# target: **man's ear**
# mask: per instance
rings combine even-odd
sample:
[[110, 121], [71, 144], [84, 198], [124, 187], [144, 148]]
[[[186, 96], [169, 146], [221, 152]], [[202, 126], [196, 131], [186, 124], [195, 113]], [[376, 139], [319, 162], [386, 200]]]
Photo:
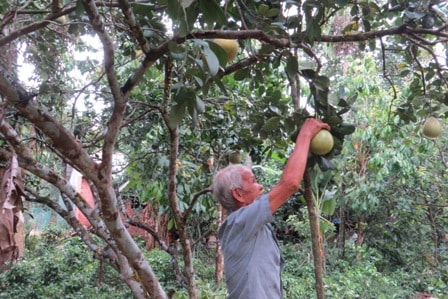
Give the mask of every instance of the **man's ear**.
[[244, 203], [243, 197], [242, 196], [241, 189], [239, 188], [235, 188], [231, 190], [231, 193], [234, 199], [240, 203]]

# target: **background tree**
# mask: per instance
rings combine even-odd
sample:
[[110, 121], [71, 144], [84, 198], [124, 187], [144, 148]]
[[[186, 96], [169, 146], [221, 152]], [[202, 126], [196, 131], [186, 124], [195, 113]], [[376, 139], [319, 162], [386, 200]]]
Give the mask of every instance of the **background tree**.
[[[129, 180], [127, 193], [135, 192], [140, 200], [163, 212], [169, 211], [169, 228], [174, 228], [179, 239], [183, 263], [179, 278], [185, 285], [191, 298], [199, 298], [192, 259], [194, 239], [200, 237], [192, 225], [197, 217], [216, 210], [207, 190], [214, 170], [226, 164], [229, 151], [241, 150], [256, 164], [266, 157], [286, 157], [290, 144], [289, 136], [299, 128], [304, 118], [314, 116], [328, 122], [337, 141], [334, 150], [327, 157], [313, 157], [310, 161], [325, 170], [332, 168], [332, 161], [341, 155], [347, 136], [354, 130], [348, 114], [363, 86], [346, 89], [344, 83], [348, 58], [340, 54], [372, 54], [373, 61], [381, 67], [381, 88], [389, 89], [387, 125], [403, 126], [431, 115], [446, 117], [446, 48], [447, 6], [444, 1], [409, 2], [352, 1], [226, 1], [124, 1], [105, 3], [86, 0], [55, 1], [8, 2], [0, 5], [2, 35], [0, 45], [2, 50], [12, 46], [20, 51], [30, 69], [18, 79], [20, 68], [8, 69], [4, 62], [0, 70], [0, 92], [2, 96], [2, 119], [0, 126], [3, 147], [18, 156], [18, 163], [28, 174], [24, 196], [26, 200], [42, 203], [54, 210], [71, 225], [97, 257], [117, 270], [137, 298], [166, 298], [167, 294], [140, 248], [126, 229], [125, 221], [122, 217], [123, 183]], [[90, 182], [95, 198], [95, 205], [90, 207], [69, 182], [67, 174], [71, 168], [76, 169]], [[229, 62], [224, 50], [213, 42], [214, 38], [238, 39], [240, 48], [237, 58]], [[74, 208], [81, 210], [94, 229], [87, 231], [75, 217]], [[126, 172], [115, 176], [117, 152], [124, 156]], [[42, 194], [43, 181], [59, 189], [62, 204], [55, 194]], [[19, 123], [24, 130], [19, 133], [13, 122]], [[163, 237], [157, 239], [163, 248], [165, 241]], [[426, 204], [432, 216], [434, 206]], [[404, 163], [397, 155], [397, 166]], [[214, 165], [207, 164], [213, 156]]]

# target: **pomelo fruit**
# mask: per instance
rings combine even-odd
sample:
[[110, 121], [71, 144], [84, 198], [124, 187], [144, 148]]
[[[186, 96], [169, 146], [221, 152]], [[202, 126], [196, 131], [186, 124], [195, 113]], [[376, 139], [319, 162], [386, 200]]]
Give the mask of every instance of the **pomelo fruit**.
[[313, 154], [320, 155], [324, 155], [329, 153], [332, 149], [334, 145], [334, 140], [332, 134], [327, 130], [323, 129], [317, 133], [313, 138], [311, 141], [310, 146], [310, 150]]
[[230, 163], [235, 164], [240, 164], [242, 160], [241, 154], [240, 151], [234, 151], [229, 154], [229, 159]]
[[423, 126], [422, 131], [425, 136], [429, 138], [437, 138], [440, 134], [442, 131], [442, 127], [438, 119], [432, 116], [428, 118], [427, 118]]
[[237, 40], [231, 39], [221, 39], [217, 38], [212, 41], [217, 44], [222, 48], [223, 48], [226, 53], [227, 57], [227, 62], [231, 61], [235, 58], [239, 51], [239, 45]]

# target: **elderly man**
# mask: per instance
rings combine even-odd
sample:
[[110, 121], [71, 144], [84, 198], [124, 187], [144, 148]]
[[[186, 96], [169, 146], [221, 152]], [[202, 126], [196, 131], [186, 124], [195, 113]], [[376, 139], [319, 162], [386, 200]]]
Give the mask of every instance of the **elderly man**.
[[251, 170], [243, 165], [230, 165], [215, 174], [213, 182], [213, 195], [228, 212], [228, 216], [219, 228], [218, 235], [224, 257], [224, 270], [229, 295], [228, 299], [273, 299], [282, 298], [281, 270], [283, 266], [283, 261], [278, 243], [270, 224], [274, 219], [273, 215], [282, 204], [286, 202], [291, 195], [299, 189], [305, 170], [311, 139], [322, 129], [329, 129], [328, 125], [318, 120], [309, 118], [304, 123], [298, 135], [295, 147], [285, 166], [283, 173], [278, 184], [268, 192], [263, 192], [263, 186], [257, 182]]

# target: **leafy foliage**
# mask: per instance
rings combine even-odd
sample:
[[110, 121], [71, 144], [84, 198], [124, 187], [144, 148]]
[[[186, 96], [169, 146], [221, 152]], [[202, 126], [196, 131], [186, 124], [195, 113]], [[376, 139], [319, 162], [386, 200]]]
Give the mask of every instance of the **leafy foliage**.
[[[66, 238], [63, 231], [50, 229], [44, 232], [40, 237], [30, 236], [27, 241], [28, 252], [26, 261], [13, 265], [10, 270], [0, 275], [0, 283], [2, 287], [0, 298], [38, 298], [43, 299], [61, 296], [65, 298], [111, 298], [129, 298], [130, 293], [117, 276], [108, 266], [101, 268], [98, 261], [94, 259], [82, 241], [76, 237]], [[383, 262], [380, 254], [374, 250], [348, 244], [346, 258], [337, 258], [334, 251], [328, 250], [326, 288], [326, 296], [333, 298], [406, 298], [418, 292], [431, 292], [436, 296], [443, 299], [447, 288], [443, 280], [446, 274], [446, 267], [441, 267], [435, 272], [418, 264], [418, 268], [408, 268], [396, 267], [394, 271], [384, 272], [377, 269]], [[282, 246], [282, 251], [287, 262], [283, 274], [285, 298], [300, 298], [309, 297], [314, 291], [313, 265], [310, 257], [311, 249], [307, 240], [302, 244], [290, 244]], [[163, 286], [173, 294], [173, 298], [189, 298], [182, 286], [177, 283], [171, 269], [171, 257], [165, 252], [155, 249], [144, 253], [159, 276]], [[210, 256], [203, 250], [203, 254], [197, 256], [195, 262], [200, 278], [200, 298], [225, 298], [225, 287], [213, 284], [214, 266], [209, 262]]]
[[[429, 114], [439, 117], [445, 125], [447, 116], [446, 45], [447, 4], [443, 1], [238, 1], [170, 1], [99, 3], [92, 1], [53, 1], [51, 7], [44, 1], [0, 3], [2, 37], [0, 47], [20, 55], [28, 69], [24, 70], [16, 55], [5, 54], [0, 60], [0, 91], [5, 108], [2, 120], [0, 144], [19, 155], [21, 166], [28, 174], [26, 197], [42, 203], [64, 215], [76, 231], [105, 240], [113, 240], [131, 268], [141, 248], [125, 232], [125, 227], [118, 215], [123, 200], [134, 198], [171, 217], [168, 226], [179, 230], [191, 297], [196, 297], [195, 280], [189, 259], [192, 239], [200, 240], [205, 232], [215, 229], [216, 206], [208, 190], [214, 171], [228, 164], [229, 152], [240, 151], [257, 166], [263, 163], [268, 165], [262, 173], [266, 188], [272, 185], [292, 145], [290, 136], [297, 132], [306, 117], [317, 117], [330, 124], [337, 144], [329, 155], [309, 158], [309, 166], [315, 164], [331, 178], [326, 186], [317, 184], [318, 192], [325, 194], [327, 187], [338, 190], [322, 209], [330, 219], [334, 210], [349, 214], [349, 219], [365, 229], [365, 243], [379, 251], [388, 262], [377, 266], [380, 270], [417, 260], [433, 247], [443, 251], [440, 236], [447, 230], [443, 208], [446, 204], [445, 133], [434, 143], [419, 137], [417, 127]], [[81, 171], [94, 188], [97, 205], [89, 210], [66, 182], [66, 165]], [[234, 62], [227, 64], [224, 52], [212, 42], [213, 38], [237, 39], [241, 50]], [[281, 208], [277, 227], [281, 229], [292, 212], [303, 218], [300, 196]], [[87, 232], [66, 215], [73, 205], [93, 220], [94, 230]], [[153, 276], [148, 262], [140, 261], [145, 266], [135, 269], [148, 282]], [[355, 268], [352, 283], [361, 289], [363, 285]], [[60, 192], [48, 192], [47, 183], [56, 186]], [[57, 204], [61, 193], [67, 209]], [[408, 228], [415, 242], [405, 239]], [[95, 249], [100, 242], [91, 244], [86, 237], [85, 242]], [[375, 269], [369, 264], [365, 267], [375, 275]], [[9, 79], [17, 72], [21, 80]], [[48, 266], [48, 274], [59, 271]], [[319, 181], [323, 177], [316, 167]]]
[[65, 238], [60, 230], [42, 232], [42, 236], [30, 236], [27, 241], [27, 258], [23, 261], [12, 266], [10, 270], [0, 274], [2, 289], [0, 293], [0, 298], [87, 298], [104, 298], [117, 297], [126, 298], [130, 296], [129, 290], [122, 282], [115, 271], [111, 271], [108, 267], [101, 266], [98, 260], [94, 259], [92, 254], [89, 254], [85, 244], [81, 242], [79, 238]]

